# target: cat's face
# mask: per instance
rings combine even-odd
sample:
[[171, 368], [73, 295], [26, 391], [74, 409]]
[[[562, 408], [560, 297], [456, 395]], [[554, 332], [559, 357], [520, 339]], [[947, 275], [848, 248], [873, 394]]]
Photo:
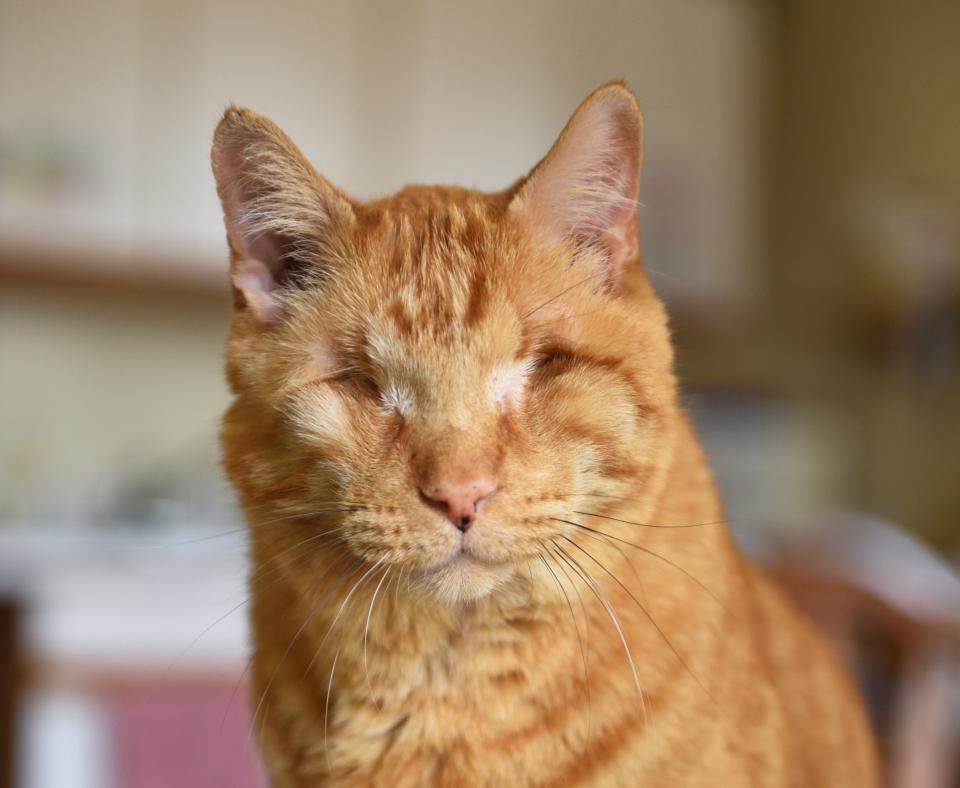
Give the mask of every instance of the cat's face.
[[[661, 307], [647, 286], [636, 259], [635, 204], [640, 152], [640, 123], [634, 100], [623, 87], [604, 88], [584, 103], [547, 159], [523, 182], [504, 194], [488, 195], [456, 189], [412, 188], [374, 204], [354, 203], [321, 179], [273, 124], [244, 111], [229, 111], [218, 132], [214, 158], [232, 246], [237, 304], [227, 363], [238, 398], [224, 430], [227, 465], [261, 534], [279, 552], [310, 538], [318, 550], [342, 551], [350, 562], [394, 568], [431, 593], [456, 601], [479, 598], [509, 579], [551, 545], [591, 536], [563, 521], [622, 496], [654, 499], [667, 458], [674, 399], [670, 348]], [[296, 570], [310, 573], [309, 560]]]

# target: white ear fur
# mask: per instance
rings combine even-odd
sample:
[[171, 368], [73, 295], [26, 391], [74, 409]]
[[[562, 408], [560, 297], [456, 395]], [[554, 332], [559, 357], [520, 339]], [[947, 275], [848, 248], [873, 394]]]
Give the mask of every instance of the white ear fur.
[[233, 283], [256, 318], [264, 322], [273, 322], [281, 316], [281, 289], [289, 284], [293, 268], [311, 268], [325, 249], [334, 226], [353, 220], [353, 212], [348, 199], [321, 177], [287, 136], [269, 120], [245, 109], [230, 107], [215, 131], [212, 159], [214, 173], [223, 208], [231, 254]]
[[554, 242], [570, 242], [577, 250], [587, 247], [603, 254], [608, 284], [615, 280], [624, 264], [637, 256], [637, 203], [642, 152], [642, 117], [633, 94], [621, 83], [612, 83], [597, 90], [580, 105], [545, 158], [535, 167], [512, 200], [510, 211], [543, 231]]

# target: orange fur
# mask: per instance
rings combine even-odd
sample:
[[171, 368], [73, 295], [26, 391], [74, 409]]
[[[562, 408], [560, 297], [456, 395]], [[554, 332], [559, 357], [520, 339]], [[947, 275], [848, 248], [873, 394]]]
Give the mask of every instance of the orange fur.
[[[636, 205], [643, 128], [634, 97], [617, 82], [586, 99], [544, 161], [512, 188], [494, 195], [454, 188], [412, 187], [381, 201], [360, 204], [324, 181], [277, 126], [245, 109], [228, 109], [216, 132], [213, 157], [232, 255], [236, 305], [228, 346], [228, 376], [236, 398], [223, 423], [224, 461], [250, 520], [255, 725], [274, 786], [791, 785], [871, 786], [878, 783], [875, 749], [857, 694], [819, 635], [731, 542], [706, 463], [678, 402], [666, 317], [637, 260]], [[461, 534], [418, 494], [426, 478], [481, 469], [499, 485], [470, 530]]]

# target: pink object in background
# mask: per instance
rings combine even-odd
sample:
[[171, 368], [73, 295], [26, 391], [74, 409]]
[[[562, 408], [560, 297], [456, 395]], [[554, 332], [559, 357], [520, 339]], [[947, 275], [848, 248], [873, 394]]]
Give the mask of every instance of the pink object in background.
[[233, 687], [149, 687], [112, 690], [104, 700], [104, 709], [109, 719], [113, 749], [113, 788], [265, 788], [267, 783], [260, 765], [255, 739], [249, 735], [249, 718], [244, 687], [234, 691]]

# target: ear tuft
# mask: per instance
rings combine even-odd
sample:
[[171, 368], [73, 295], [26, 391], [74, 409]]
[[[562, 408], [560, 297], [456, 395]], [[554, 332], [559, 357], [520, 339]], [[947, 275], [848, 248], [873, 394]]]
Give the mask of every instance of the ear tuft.
[[287, 135], [268, 119], [244, 108], [230, 106], [215, 130], [211, 158], [219, 196], [223, 207], [231, 257], [233, 284], [243, 294], [243, 302], [260, 321], [269, 322], [277, 319], [281, 313], [279, 293], [316, 267], [336, 228], [352, 220], [353, 214], [349, 200], [320, 176]]
[[552, 241], [569, 243], [577, 250], [589, 249], [601, 253], [605, 268], [604, 275], [608, 287], [615, 284], [625, 264], [638, 255], [637, 204], [642, 153], [642, 116], [634, 96], [622, 81], [600, 87], [580, 105], [545, 158], [537, 165], [517, 191], [510, 205], [512, 213], [545, 233]]

